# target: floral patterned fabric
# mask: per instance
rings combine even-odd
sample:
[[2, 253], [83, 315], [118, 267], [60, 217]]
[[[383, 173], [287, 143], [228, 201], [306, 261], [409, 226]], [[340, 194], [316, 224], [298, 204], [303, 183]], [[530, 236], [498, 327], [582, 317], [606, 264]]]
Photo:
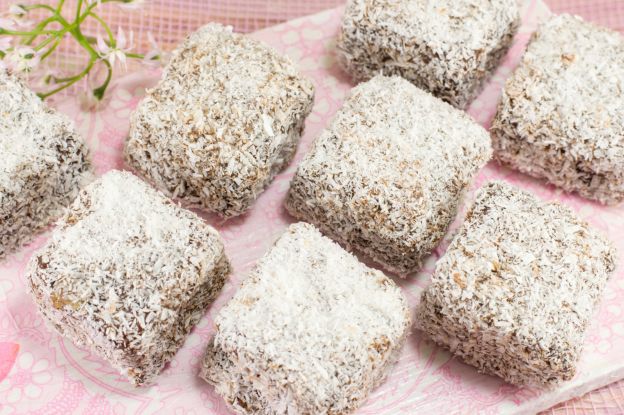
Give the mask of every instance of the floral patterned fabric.
[[[197, 378], [198, 365], [207, 342], [214, 331], [212, 317], [231, 296], [250, 268], [291, 220], [282, 210], [282, 202], [294, 169], [319, 132], [339, 107], [352, 83], [336, 66], [332, 49], [342, 9], [337, 9], [264, 30], [254, 35], [290, 55], [316, 84], [317, 98], [296, 158], [287, 170], [279, 175], [248, 215], [224, 223], [215, 217], [206, 215], [207, 220], [222, 231], [235, 271], [220, 296], [152, 388], [135, 389], [105, 363], [87, 350], [78, 348], [46, 327], [26, 290], [23, 270], [30, 255], [46, 241], [46, 234], [0, 264], [0, 414], [128, 414], [133, 413], [228, 414], [223, 402], [210, 387]], [[541, 410], [624, 376], [624, 270], [620, 267], [608, 288], [594, 324], [588, 335], [578, 377], [556, 390], [547, 392], [509, 386], [496, 378], [480, 375], [415, 333], [411, 336], [399, 361], [387, 382], [375, 391], [359, 414], [474, 413], [513, 413]], [[250, 31], [341, 3], [333, 0], [315, 2], [250, 0], [246, 1], [179, 1], [155, 0], [148, 3], [143, 11], [123, 14], [115, 8], [107, 9], [108, 20], [117, 22], [128, 30], [135, 28], [138, 49], [149, 28], [166, 48], [178, 42], [183, 35], [206, 21], [215, 20], [233, 24], [238, 31]], [[73, 117], [82, 134], [88, 139], [99, 175], [113, 168], [124, 168], [120, 152], [127, 133], [129, 115], [140, 99], [143, 89], [158, 80], [158, 71], [151, 70], [132, 74], [118, 80], [107, 109], [96, 113], [82, 113], [73, 97], [60, 98], [55, 105], [63, 112]], [[541, 198], [562, 201], [617, 242], [620, 252], [624, 252], [624, 207], [606, 208], [569, 195], [526, 177], [491, 164], [477, 177], [472, 190], [490, 179], [499, 178], [531, 190]], [[517, 63], [537, 21], [548, 14], [546, 7], [537, 0], [527, 0], [523, 8], [524, 24], [509, 55], [482, 95], [470, 108], [470, 114], [487, 127], [493, 115], [502, 83]], [[624, 386], [620, 383], [550, 409], [548, 413], [624, 413]], [[554, 10], [576, 6], [581, 14], [617, 28], [621, 4], [600, 15], [586, 4], [603, 4], [606, 10], [617, 2], [599, 1], [595, 2], [550, 0]], [[413, 307], [436, 262], [450, 241], [450, 234], [428, 261], [420, 275], [400, 282]], [[0, 8], [4, 9], [9, 2], [0, 0]], [[72, 50], [66, 51], [70, 63]]]

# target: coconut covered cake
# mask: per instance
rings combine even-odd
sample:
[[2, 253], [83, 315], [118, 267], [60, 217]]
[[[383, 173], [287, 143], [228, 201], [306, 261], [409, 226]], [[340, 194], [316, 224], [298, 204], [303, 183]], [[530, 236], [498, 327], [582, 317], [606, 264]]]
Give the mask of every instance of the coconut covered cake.
[[568, 15], [559, 15], [544, 23], [533, 36], [520, 65], [506, 83], [491, 131], [496, 160], [526, 174], [543, 179], [569, 192], [576, 192], [584, 197], [608, 204], [615, 204], [624, 200], [624, 91], [624, 39], [619, 33], [584, 22], [581, 18]]
[[193, 213], [185, 210], [129, 173], [114, 171], [108, 173], [84, 189], [60, 220], [48, 244], [32, 256], [27, 272], [27, 280], [37, 306], [47, 322], [61, 334], [106, 360], [137, 386], [150, 383], [181, 346], [190, 330], [204, 314], [206, 308], [223, 286], [229, 267], [221, 239], [217, 232]]
[[496, 375], [515, 385], [551, 386], [573, 378], [582, 349], [585, 334], [605, 286], [615, 267], [615, 251], [611, 244], [561, 204], [542, 202], [530, 194], [502, 182], [492, 182], [478, 190], [475, 203], [468, 212], [464, 223], [445, 254], [438, 262], [430, 284], [423, 293], [416, 315], [416, 325], [435, 341], [484, 373]]
[[289, 163], [295, 152], [307, 116], [312, 108], [314, 92], [313, 84], [300, 74], [288, 58], [280, 55], [266, 45], [243, 35], [232, 33], [231, 29], [217, 24], [208, 24], [192, 34], [175, 50], [159, 84], [147, 94], [132, 117], [129, 137], [125, 149], [127, 162], [139, 173], [169, 195], [227, 217], [238, 215], [246, 211], [275, 175]]
[[382, 382], [397, 358], [408, 334], [411, 322], [407, 301], [395, 283], [379, 271], [367, 267], [308, 223], [298, 223], [290, 226], [265, 256], [260, 260], [234, 296], [221, 310], [215, 320], [217, 332], [207, 349], [200, 376], [211, 383], [233, 411], [240, 414], [349, 414], [364, 402], [371, 390]]
[[387, 75], [399, 75], [409, 80], [419, 87], [459, 108], [465, 108], [479, 92], [485, 80], [489, 77], [509, 48], [520, 22], [517, 0], [348, 0], [337, 45], [339, 64], [354, 78], [359, 81], [367, 80], [380, 73]]
[[0, 68], [0, 253], [0, 259], [30, 240], [35, 233], [43, 229], [61, 215], [63, 208], [75, 198], [81, 186], [87, 183], [92, 176], [88, 150], [83, 139], [79, 135], [68, 118], [45, 105], [37, 95], [26, 86], [22, 80]]
[[299, 166], [292, 181], [285, 206], [294, 217], [313, 223], [332, 238], [368, 255], [389, 270], [403, 275], [419, 269], [422, 260], [439, 242], [454, 219], [464, 190], [478, 170], [485, 165], [491, 155], [489, 134], [465, 113], [421, 90], [400, 77], [378, 76], [355, 87], [327, 129], [323, 131]]

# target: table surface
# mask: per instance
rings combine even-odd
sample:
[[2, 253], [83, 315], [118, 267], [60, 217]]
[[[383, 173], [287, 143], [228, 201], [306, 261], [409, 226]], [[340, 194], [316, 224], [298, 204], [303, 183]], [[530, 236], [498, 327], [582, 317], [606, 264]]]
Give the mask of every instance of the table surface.
[[[236, 31], [251, 32], [292, 19], [342, 4], [344, 0], [317, 0], [313, 2], [304, 0], [148, 0], [142, 8], [134, 12], [120, 11], [117, 7], [104, 6], [101, 14], [108, 22], [134, 32], [136, 50], [145, 50], [148, 46], [147, 33], [151, 32], [164, 49], [170, 49], [188, 33], [208, 21], [216, 21], [233, 26]], [[553, 12], [577, 14], [590, 21], [624, 32], [624, 0], [545, 0]], [[624, 414], [624, 381], [620, 381], [559, 405], [549, 410], [545, 414]], [[62, 48], [62, 52], [53, 63], [57, 67], [66, 69], [81, 61], [82, 55], [68, 43]], [[0, 10], [4, 10], [15, 1], [9, 0], [0, 0]], [[97, 32], [96, 28], [87, 28], [93, 32]]]

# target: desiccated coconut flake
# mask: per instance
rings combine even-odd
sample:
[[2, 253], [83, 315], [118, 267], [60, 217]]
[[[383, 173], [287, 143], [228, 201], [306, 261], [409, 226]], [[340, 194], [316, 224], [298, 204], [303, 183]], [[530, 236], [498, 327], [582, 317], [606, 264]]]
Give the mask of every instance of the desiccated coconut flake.
[[457, 107], [464, 108], [477, 95], [485, 81], [495, 69], [511, 44], [520, 22], [517, 0], [388, 0], [350, 0], [347, 4], [338, 41], [338, 60], [342, 67], [357, 80], [367, 80], [380, 73], [387, 75], [399, 75]]
[[0, 259], [32, 239], [33, 235], [47, 226], [62, 213], [62, 209], [74, 199], [80, 188], [92, 178], [91, 165], [86, 145], [68, 118], [51, 109], [17, 77], [0, 68], [0, 174]]
[[307, 116], [312, 108], [314, 92], [313, 84], [301, 75], [287, 57], [281, 56], [266, 45], [216, 24], [209, 24], [190, 35], [174, 53], [159, 84], [149, 92], [132, 116], [130, 134], [124, 150], [128, 163], [160, 189], [190, 205], [201, 207], [228, 217], [238, 215], [246, 211], [275, 175], [287, 165], [294, 155]]
[[131, 383], [138, 386], [151, 382], [180, 347], [193, 326], [199, 321], [208, 305], [218, 294], [230, 269], [221, 239], [216, 231], [193, 213], [185, 210], [129, 173], [112, 170], [85, 188], [60, 220], [48, 244], [35, 254], [28, 265], [27, 278], [35, 301], [45, 319], [60, 333], [79, 345], [88, 347], [129, 378]]
[[311, 222], [333, 238], [369, 255], [388, 269], [403, 275], [418, 269], [422, 260], [439, 242], [454, 218], [464, 190], [476, 173], [491, 157], [490, 138], [486, 131], [467, 115], [400, 78], [378, 76], [353, 89], [331, 124], [319, 137], [296, 171], [286, 201], [286, 207], [293, 216]]
[[416, 325], [435, 341], [484, 373], [496, 375], [515, 385], [551, 386], [570, 379], [574, 376], [588, 326], [606, 283], [615, 269], [616, 253], [611, 244], [561, 204], [541, 202], [530, 194], [502, 182], [491, 182], [478, 190], [475, 203], [468, 212], [464, 223], [445, 254], [438, 262], [430, 284], [423, 293], [416, 314]]
[[624, 201], [624, 39], [619, 33], [584, 22], [581, 18], [568, 15], [558, 15], [544, 23], [533, 36], [520, 65], [506, 83], [491, 130], [496, 159], [522, 172], [547, 181], [567, 191], [607, 204], [615, 204]]
[[221, 310], [215, 320], [218, 332], [208, 346], [200, 376], [213, 385], [231, 409], [240, 414], [349, 414], [361, 405], [372, 389], [382, 382], [396, 360], [408, 334], [411, 323], [407, 301], [393, 281], [378, 271], [368, 268], [309, 224], [299, 223], [291, 226], [259, 262], [232, 299]]

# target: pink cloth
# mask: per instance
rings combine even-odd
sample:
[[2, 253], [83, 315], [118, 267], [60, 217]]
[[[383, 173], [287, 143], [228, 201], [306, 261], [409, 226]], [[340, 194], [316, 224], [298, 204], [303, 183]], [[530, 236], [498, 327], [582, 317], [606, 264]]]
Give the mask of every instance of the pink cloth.
[[[71, 408], [80, 408], [86, 413], [129, 414], [124, 401], [111, 399], [106, 390], [93, 387], [89, 382], [118, 385], [123, 382], [101, 361], [59, 339], [43, 326], [39, 317], [29, 309], [25, 312], [7, 313], [14, 310], [0, 307], [0, 414], [36, 409], [41, 413], [68, 413]], [[313, 2], [298, 0], [175, 0], [150, 0], [140, 12], [126, 12], [112, 6], [105, 6], [102, 15], [109, 21], [135, 32], [136, 51], [148, 50], [147, 32], [151, 31], [165, 49], [171, 48], [187, 33], [207, 21], [218, 21], [233, 25], [237, 31], [250, 32], [304, 15], [341, 4], [343, 0], [318, 0]], [[119, 125], [126, 123], [129, 111], [137, 102], [136, 96], [119, 88], [110, 109], [99, 115], [77, 114], [77, 122], [83, 133], [93, 140], [99, 173], [122, 165], [117, 154], [125, 132]], [[546, 0], [554, 12], [568, 12], [581, 15], [588, 20], [619, 30], [624, 30], [624, 0]], [[546, 412], [554, 414], [624, 413], [624, 382], [619, 382], [564, 403]], [[7, 268], [5, 264], [0, 265], [0, 304], [14, 304], [30, 301], [23, 291], [23, 266], [29, 254], [41, 243], [42, 239], [14, 258]], [[190, 341], [192, 345], [180, 354], [163, 376], [176, 378], [180, 373], [180, 365], [194, 365], [206, 336], [210, 330], [205, 320]], [[307, 137], [307, 143], [327, 119], [325, 115], [336, 109], [341, 98], [331, 97], [327, 102], [327, 108], [313, 115]], [[203, 388], [199, 393], [197, 413], [221, 413], [222, 403]], [[456, 366], [450, 363], [438, 372], [444, 381], [438, 385], [449, 390], [458, 397]], [[81, 60], [80, 52], [67, 44], [56, 64], [66, 68]], [[264, 242], [256, 241], [260, 246], [253, 247], [248, 256], [241, 258], [239, 271], [246, 269], [265, 247]], [[144, 410], [150, 406], [149, 397], [122, 387], [123, 392], [136, 399]], [[192, 413], [192, 406], [171, 407], [164, 397], [162, 410], [177, 413]], [[15, 402], [26, 402], [30, 399], [53, 398], [57, 398], [32, 407], [16, 406]], [[173, 396], [176, 390], [166, 384], [153, 387], [158, 395]], [[241, 229], [236, 225], [226, 228], [226, 238], [241, 238]], [[368, 413], [375, 413], [376, 406], [387, 389], [381, 389], [368, 407]], [[48, 355], [30, 348], [31, 344], [53, 344]], [[303, 47], [298, 58], [312, 60], [317, 50]], [[257, 207], [267, 209], [263, 214], [270, 215], [278, 204], [266, 200]], [[278, 194], [283, 191], [292, 168], [277, 180]], [[0, 10], [6, 9], [13, 0], [0, 0]], [[65, 102], [61, 107], [66, 111], [75, 111], [72, 105]], [[88, 376], [89, 370], [98, 375], [87, 381], [80, 376]], [[596, 348], [604, 333], [596, 331]], [[552, 188], [541, 195], [553, 198]], [[340, 84], [334, 90], [342, 91], [348, 86]], [[234, 280], [239, 280], [245, 272], [238, 272]], [[97, 34], [97, 27], [91, 27], [88, 32]], [[16, 272], [7, 279], [7, 270]], [[27, 342], [17, 341], [18, 334]], [[529, 398], [519, 395], [520, 402]], [[474, 111], [487, 116], [487, 111]], [[286, 40], [281, 48], [288, 49]], [[310, 45], [299, 40], [297, 44]]]
[[554, 13], [569, 13], [579, 15], [588, 20], [600, 25], [605, 26], [618, 31], [624, 31], [624, 1], [618, 0], [546, 0], [546, 2]]

